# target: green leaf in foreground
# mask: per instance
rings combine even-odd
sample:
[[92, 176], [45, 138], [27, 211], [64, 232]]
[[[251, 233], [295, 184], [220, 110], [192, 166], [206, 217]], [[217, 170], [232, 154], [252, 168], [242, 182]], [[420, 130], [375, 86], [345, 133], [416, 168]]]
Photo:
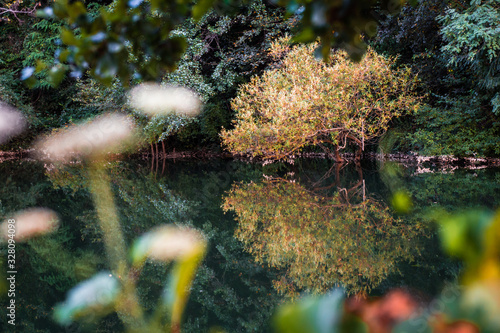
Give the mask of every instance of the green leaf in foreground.
[[475, 262], [481, 258], [485, 250], [484, 246], [485, 242], [485, 231], [492, 222], [493, 213], [486, 211], [471, 210], [454, 214], [440, 213], [435, 213], [435, 217], [441, 227], [440, 234], [443, 246], [450, 255], [458, 257], [469, 263]]
[[191, 285], [196, 273], [197, 269], [203, 258], [206, 252], [206, 242], [202, 235], [197, 231], [193, 229], [183, 229], [166, 225], [157, 228], [143, 235], [132, 245], [131, 256], [132, 262], [135, 267], [141, 267], [147, 258], [162, 262], [177, 261], [169, 277], [168, 281], [161, 298], [161, 303], [157, 311], [167, 310], [171, 316], [171, 322], [172, 328], [179, 328], [182, 314], [188, 298]]
[[295, 303], [285, 305], [278, 309], [274, 319], [276, 332], [285, 333], [300, 333], [304, 332], [315, 333], [339, 332], [344, 313], [343, 306], [343, 302], [345, 298], [343, 290], [335, 289], [330, 293], [321, 297], [307, 297], [302, 299]]
[[192, 252], [191, 256], [187, 256], [177, 262], [174, 269], [170, 275], [166, 286], [163, 293], [161, 301], [163, 306], [167, 308], [171, 315], [171, 320], [172, 328], [176, 328], [180, 327], [181, 318], [190, 293], [190, 289], [198, 268], [205, 254], [205, 247], [203, 247], [201, 251]]

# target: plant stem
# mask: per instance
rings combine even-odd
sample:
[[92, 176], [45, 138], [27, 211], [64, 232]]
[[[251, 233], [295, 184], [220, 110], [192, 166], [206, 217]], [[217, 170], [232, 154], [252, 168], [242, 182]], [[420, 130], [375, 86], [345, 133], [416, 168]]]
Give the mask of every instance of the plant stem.
[[117, 312], [123, 322], [133, 328], [144, 327], [143, 316], [143, 311], [139, 304], [134, 280], [129, 277], [126, 255], [125, 243], [114, 202], [109, 176], [105, 167], [101, 161], [97, 162], [93, 162], [90, 167], [91, 192], [97, 212], [98, 218], [103, 235], [106, 252], [112, 271], [122, 282], [123, 290], [121, 300], [117, 307]]

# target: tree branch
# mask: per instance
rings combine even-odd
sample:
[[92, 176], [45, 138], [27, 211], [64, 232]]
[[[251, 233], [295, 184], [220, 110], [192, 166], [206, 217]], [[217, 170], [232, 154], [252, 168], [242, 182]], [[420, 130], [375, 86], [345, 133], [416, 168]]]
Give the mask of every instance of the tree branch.
[[[34, 17], [35, 15], [36, 10], [41, 4], [40, 2], [36, 3], [33, 8], [25, 9], [19, 9], [20, 4], [20, 0], [18, 0], [12, 4], [9, 8], [1, 7], [0, 8], [0, 16], [10, 14], [14, 16], [20, 24], [24, 22], [24, 21], [20, 19], [17, 15], [17, 14], [21, 14], [30, 16]], [[4, 21], [8, 21], [8, 18], [4, 17], [0, 17], [0, 20]]]

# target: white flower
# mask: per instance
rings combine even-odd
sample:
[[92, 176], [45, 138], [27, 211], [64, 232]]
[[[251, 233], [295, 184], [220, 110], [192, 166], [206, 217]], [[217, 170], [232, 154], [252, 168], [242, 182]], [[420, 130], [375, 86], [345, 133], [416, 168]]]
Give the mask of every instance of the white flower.
[[26, 122], [24, 118], [21, 113], [8, 105], [0, 101], [0, 144], [2, 144], [9, 140], [12, 136], [16, 135], [22, 132], [26, 126]]
[[132, 249], [132, 257], [134, 262], [140, 262], [148, 257], [154, 260], [167, 262], [173, 260], [192, 257], [204, 254], [206, 247], [206, 241], [198, 231], [186, 228], [182, 229], [172, 226], [167, 225], [158, 227], [141, 236], [135, 243]]
[[16, 241], [23, 241], [36, 236], [52, 232], [57, 229], [59, 222], [57, 215], [54, 211], [44, 208], [33, 208], [31, 209], [25, 210], [15, 214], [13, 217], [3, 222], [0, 226], [0, 232], [2, 239], [7, 240], [12, 238]]
[[134, 142], [135, 132], [135, 126], [129, 117], [118, 113], [114, 113], [101, 116], [89, 122], [78, 125], [74, 125], [53, 135], [39, 141], [36, 145], [37, 150], [47, 155], [51, 160], [58, 161], [66, 161], [75, 156], [100, 156], [110, 152], [116, 153], [121, 151]]
[[200, 112], [201, 104], [199, 97], [195, 93], [188, 89], [180, 87], [170, 86], [163, 86], [159, 84], [149, 83], [144, 83], [133, 88], [129, 93], [129, 102], [131, 106], [146, 114], [151, 115], [177, 113], [175, 114], [194, 117]]

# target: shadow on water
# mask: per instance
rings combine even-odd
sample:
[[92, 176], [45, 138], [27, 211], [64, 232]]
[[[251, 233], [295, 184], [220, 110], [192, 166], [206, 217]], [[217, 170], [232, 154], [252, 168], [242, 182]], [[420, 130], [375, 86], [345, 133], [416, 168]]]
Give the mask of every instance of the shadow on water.
[[[338, 285], [344, 286], [348, 293], [379, 294], [398, 286], [418, 291], [423, 300], [438, 294], [445, 282], [454, 280], [460, 268], [458, 264], [442, 255], [435, 234], [434, 226], [425, 219], [423, 211], [438, 204], [450, 210], [474, 207], [496, 208], [500, 198], [500, 169], [456, 170], [452, 172], [418, 173], [414, 170], [368, 162], [360, 166], [335, 164], [327, 160], [298, 160], [293, 164], [251, 164], [230, 160], [214, 159], [206, 161], [163, 161], [165, 165], [153, 170], [145, 161], [111, 162], [110, 175], [123, 232], [128, 243], [155, 225], [167, 223], [193, 226], [206, 234], [210, 245], [208, 254], [196, 277], [186, 311], [183, 332], [207, 331], [212, 327], [220, 327], [228, 332], [269, 331], [269, 318], [276, 306], [286, 298], [304, 292], [322, 292]], [[35, 162], [14, 160], [1, 163], [0, 215], [5, 219], [14, 211], [34, 206], [50, 208], [60, 214], [61, 224], [58, 232], [18, 245], [16, 258], [19, 271], [17, 285], [18, 329], [33, 332], [62, 331], [51, 319], [52, 309], [76, 283], [107, 267], [103, 255], [102, 237], [88, 187], [88, 178], [84, 165], [76, 163], [61, 169]], [[152, 311], [164, 280], [168, 265], [148, 263], [142, 273], [139, 288], [140, 301], [147, 311]], [[74, 324], [66, 328], [66, 332], [113, 332], [122, 330], [119, 318], [112, 314], [97, 322]], [[403, 185], [415, 202], [411, 215], [394, 215], [389, 204], [390, 190]]]

